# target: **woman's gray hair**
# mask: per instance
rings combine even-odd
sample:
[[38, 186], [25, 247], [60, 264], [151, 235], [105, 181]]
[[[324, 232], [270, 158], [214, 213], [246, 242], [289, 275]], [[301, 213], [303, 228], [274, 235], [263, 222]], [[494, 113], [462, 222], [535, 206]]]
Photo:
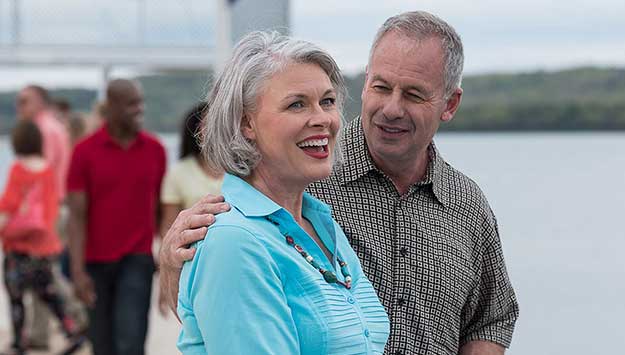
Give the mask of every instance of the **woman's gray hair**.
[[370, 64], [375, 49], [385, 34], [392, 31], [396, 31], [412, 40], [419, 41], [433, 37], [437, 37], [441, 40], [441, 44], [444, 54], [444, 73], [445, 96], [447, 97], [453, 93], [455, 89], [461, 87], [464, 60], [463, 47], [460, 37], [454, 29], [446, 22], [433, 14], [423, 11], [415, 11], [413, 12], [406, 12], [387, 19], [377, 33], [370, 51], [369, 58]]
[[[337, 109], [341, 112], [346, 92], [344, 81], [337, 64], [330, 55], [314, 44], [282, 35], [277, 32], [264, 32], [256, 31], [247, 35], [238, 42], [233, 51], [233, 55], [217, 79], [207, 97], [208, 109], [199, 137], [203, 154], [210, 168], [217, 171], [223, 171], [241, 177], [248, 176], [260, 161], [261, 157], [254, 144], [243, 136], [241, 130], [242, 119], [246, 114], [255, 112], [258, 97], [262, 92], [267, 80], [291, 63], [316, 64], [327, 74], [336, 93]], [[336, 142], [335, 158], [339, 155], [339, 141]]]

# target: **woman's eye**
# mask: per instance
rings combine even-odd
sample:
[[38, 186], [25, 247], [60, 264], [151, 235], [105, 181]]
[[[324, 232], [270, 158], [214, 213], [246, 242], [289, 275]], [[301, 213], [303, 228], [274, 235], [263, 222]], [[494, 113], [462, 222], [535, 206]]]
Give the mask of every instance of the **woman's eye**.
[[299, 109], [304, 107], [304, 103], [301, 101], [296, 101], [288, 106], [289, 109]]
[[321, 101], [321, 105], [324, 106], [334, 106], [336, 101], [336, 99], [334, 98], [326, 98], [322, 100]]

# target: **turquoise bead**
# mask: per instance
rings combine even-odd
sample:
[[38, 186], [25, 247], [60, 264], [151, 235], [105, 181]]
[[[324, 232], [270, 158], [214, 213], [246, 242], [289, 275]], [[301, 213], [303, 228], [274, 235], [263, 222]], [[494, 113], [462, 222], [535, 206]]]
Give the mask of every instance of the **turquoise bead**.
[[338, 281], [337, 278], [334, 273], [331, 272], [327, 270], [323, 273], [323, 276], [326, 282], [331, 283], [335, 283]]

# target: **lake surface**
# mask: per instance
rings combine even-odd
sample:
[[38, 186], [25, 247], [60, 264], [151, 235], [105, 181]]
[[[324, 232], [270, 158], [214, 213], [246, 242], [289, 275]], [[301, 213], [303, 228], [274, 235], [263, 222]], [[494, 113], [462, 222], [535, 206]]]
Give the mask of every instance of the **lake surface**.
[[[440, 134], [436, 140], [439, 149], [446, 160], [476, 181], [486, 194], [498, 219], [508, 270], [520, 301], [521, 313], [509, 355], [546, 355], [557, 354], [578, 355], [623, 353], [622, 339], [625, 329], [625, 226], [625, 133], [501, 134], [448, 134]], [[11, 157], [8, 139], [0, 136], [0, 185], [4, 184]], [[163, 139], [168, 149], [170, 161], [177, 156], [176, 136], [164, 135]]]

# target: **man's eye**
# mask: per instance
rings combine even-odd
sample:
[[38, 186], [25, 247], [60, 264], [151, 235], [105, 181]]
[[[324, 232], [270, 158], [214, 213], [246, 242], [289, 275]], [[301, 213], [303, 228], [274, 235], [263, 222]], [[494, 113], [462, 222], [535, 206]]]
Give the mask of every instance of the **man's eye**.
[[373, 86], [374, 90], [381, 92], [386, 92], [390, 90], [388, 87], [381, 85], [375, 85]]
[[415, 94], [411, 93], [408, 93], [406, 94], [409, 99], [413, 101], [417, 101], [420, 102], [424, 100], [420, 95]]

